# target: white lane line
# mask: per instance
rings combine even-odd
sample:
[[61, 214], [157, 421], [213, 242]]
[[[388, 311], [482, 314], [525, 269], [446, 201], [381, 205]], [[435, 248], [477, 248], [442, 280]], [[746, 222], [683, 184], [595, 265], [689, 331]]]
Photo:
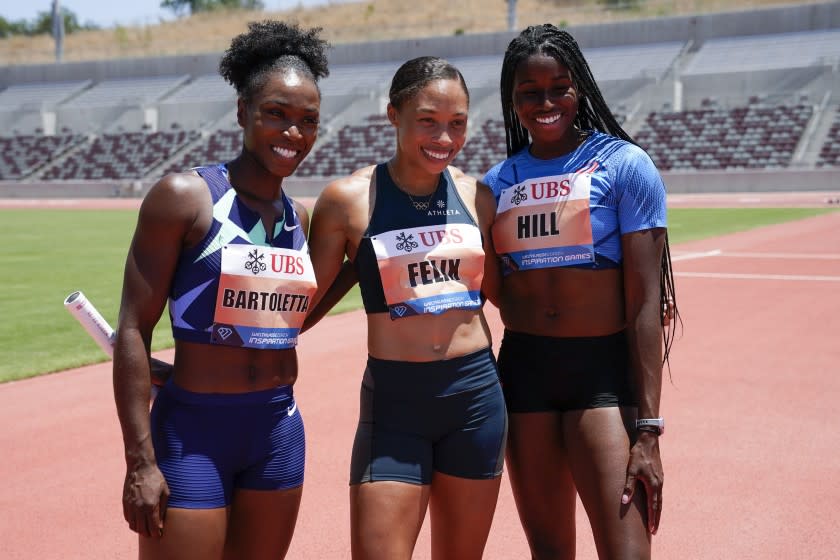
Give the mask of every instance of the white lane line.
[[711, 257], [745, 258], [768, 259], [787, 259], [810, 260], [840, 260], [840, 253], [800, 253], [778, 252], [756, 252], [724, 251], [720, 249], [710, 250], [711, 251], [700, 252], [678, 253], [672, 256], [672, 262]]
[[840, 282], [840, 276], [808, 275], [790, 275], [768, 274], [751, 274], [729, 273], [684, 272], [674, 272], [675, 277], [709, 278], [724, 279], [774, 280], [789, 281], [812, 281], [835, 282]]
[[703, 258], [714, 256], [718, 256], [722, 253], [720, 249], [716, 249], [709, 251], [703, 252], [699, 252], [685, 253], [672, 256], [671, 260], [672, 262], [688, 260]]
[[762, 258], [791, 259], [814, 260], [840, 260], [840, 254], [832, 253], [826, 253], [822, 254], [816, 253], [795, 253], [769, 252], [765, 253], [761, 252], [733, 252], [727, 251], [725, 252], [720, 252], [719, 256], [725, 257], [744, 258]]

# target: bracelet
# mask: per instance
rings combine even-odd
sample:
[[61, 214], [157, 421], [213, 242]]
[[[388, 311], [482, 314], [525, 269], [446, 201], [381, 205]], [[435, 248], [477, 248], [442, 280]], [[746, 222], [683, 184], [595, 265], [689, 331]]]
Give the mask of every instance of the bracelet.
[[657, 418], [640, 418], [635, 421], [636, 430], [644, 428], [645, 431], [650, 431], [659, 435], [663, 434], [665, 425], [664, 418], [661, 417]]
[[645, 432], [653, 434], [657, 436], [661, 435], [659, 429], [653, 426], [639, 426], [635, 429], [639, 432]]

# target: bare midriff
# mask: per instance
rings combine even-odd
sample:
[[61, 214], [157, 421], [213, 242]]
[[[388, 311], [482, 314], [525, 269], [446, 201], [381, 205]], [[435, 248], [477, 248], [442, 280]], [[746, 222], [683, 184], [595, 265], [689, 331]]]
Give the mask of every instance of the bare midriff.
[[368, 353], [378, 359], [417, 362], [428, 362], [456, 358], [490, 346], [491, 337], [489, 328], [482, 314], [478, 311], [452, 310], [439, 315], [424, 314], [392, 320], [388, 313], [367, 314], [368, 330]]
[[570, 268], [550, 268], [515, 272], [503, 278], [500, 312], [504, 325], [509, 330], [533, 335], [563, 337], [600, 336], [612, 334], [622, 330], [625, 326], [623, 288], [621, 269], [593, 270]]
[[298, 366], [296, 349], [270, 350], [230, 347], [226, 346], [176, 341], [173, 379], [175, 384], [184, 389], [200, 393], [240, 393], [264, 390], [280, 386], [293, 384], [297, 377]]

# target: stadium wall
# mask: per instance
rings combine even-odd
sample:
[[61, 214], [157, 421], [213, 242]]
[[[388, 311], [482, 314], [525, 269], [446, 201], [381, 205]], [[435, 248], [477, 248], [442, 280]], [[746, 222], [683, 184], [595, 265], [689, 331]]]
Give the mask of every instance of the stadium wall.
[[[784, 169], [778, 170], [675, 171], [663, 172], [662, 177], [670, 194], [749, 192], [837, 191], [837, 170], [821, 169]], [[0, 181], [0, 198], [35, 199], [98, 198], [138, 198], [143, 196], [152, 184], [148, 182], [132, 181], [68, 181], [34, 182]], [[316, 197], [329, 180], [322, 178], [305, 179], [291, 177], [284, 182], [284, 189], [293, 196]]]
[[[690, 40], [696, 45], [711, 38], [840, 28], [840, 2], [829, 2], [787, 6], [748, 11], [658, 18], [607, 24], [573, 26], [569, 29], [584, 48]], [[221, 52], [195, 55], [106, 60], [53, 64], [6, 66], [0, 69], [0, 87], [24, 83], [69, 81], [87, 79], [98, 81], [107, 79], [191, 74], [195, 76], [216, 73]], [[330, 54], [330, 62], [334, 64], [404, 60], [423, 54], [447, 57], [456, 57], [501, 54], [513, 36], [510, 32], [345, 44], [336, 45]]]

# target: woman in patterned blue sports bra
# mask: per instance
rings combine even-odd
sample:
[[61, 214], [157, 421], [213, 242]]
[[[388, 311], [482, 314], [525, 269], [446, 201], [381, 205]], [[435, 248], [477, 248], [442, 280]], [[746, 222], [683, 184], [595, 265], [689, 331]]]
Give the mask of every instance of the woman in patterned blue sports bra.
[[[237, 119], [244, 132], [242, 153], [233, 160], [163, 177], [144, 198], [127, 260], [114, 358], [114, 393], [125, 446], [126, 471], [122, 509], [130, 528], [138, 534], [140, 559], [284, 558], [290, 544], [300, 504], [304, 462], [304, 428], [291, 388], [298, 375], [295, 344], [316, 286], [307, 247], [308, 213], [302, 206], [285, 195], [282, 185], [312, 149], [317, 136], [320, 94], [316, 81], [327, 74], [326, 43], [318, 37], [318, 29], [305, 30], [276, 21], [251, 23], [247, 32], [234, 38], [220, 63], [220, 73], [237, 90]], [[174, 370], [149, 411], [149, 356], [152, 331], [168, 301], [175, 345]]]
[[490, 170], [485, 178], [499, 202], [492, 236], [504, 270], [499, 309], [506, 329], [498, 358], [510, 423], [506, 462], [522, 524], [534, 559], [572, 559], [575, 554], [575, 497], [577, 493], [586, 508], [600, 559], [651, 557], [651, 536], [658, 528], [662, 506], [663, 473], [658, 443], [663, 427], [660, 405], [664, 337], [666, 361], [672, 335], [663, 329], [662, 306], [673, 300], [673, 279], [667, 245], [664, 186], [654, 164], [617, 123], [608, 108], [573, 37], [549, 24], [529, 27], [511, 42], [504, 57], [500, 86], [509, 158]]
[[368, 364], [362, 380], [360, 416], [353, 448], [350, 479], [352, 557], [356, 560], [410, 560], [427, 508], [431, 511], [432, 556], [437, 559], [478, 560], [482, 555], [494, 513], [499, 488], [506, 431], [506, 414], [487, 323], [481, 311], [485, 295], [494, 299], [499, 278], [489, 233], [496, 207], [491, 192], [449, 165], [465, 142], [469, 99], [462, 75], [445, 61], [431, 56], [407, 61], [393, 77], [387, 114], [397, 133], [396, 154], [386, 163], [369, 167], [328, 185], [318, 199], [312, 216], [311, 252], [320, 288], [316, 300], [334, 283], [346, 255], [354, 265], [367, 315]]

